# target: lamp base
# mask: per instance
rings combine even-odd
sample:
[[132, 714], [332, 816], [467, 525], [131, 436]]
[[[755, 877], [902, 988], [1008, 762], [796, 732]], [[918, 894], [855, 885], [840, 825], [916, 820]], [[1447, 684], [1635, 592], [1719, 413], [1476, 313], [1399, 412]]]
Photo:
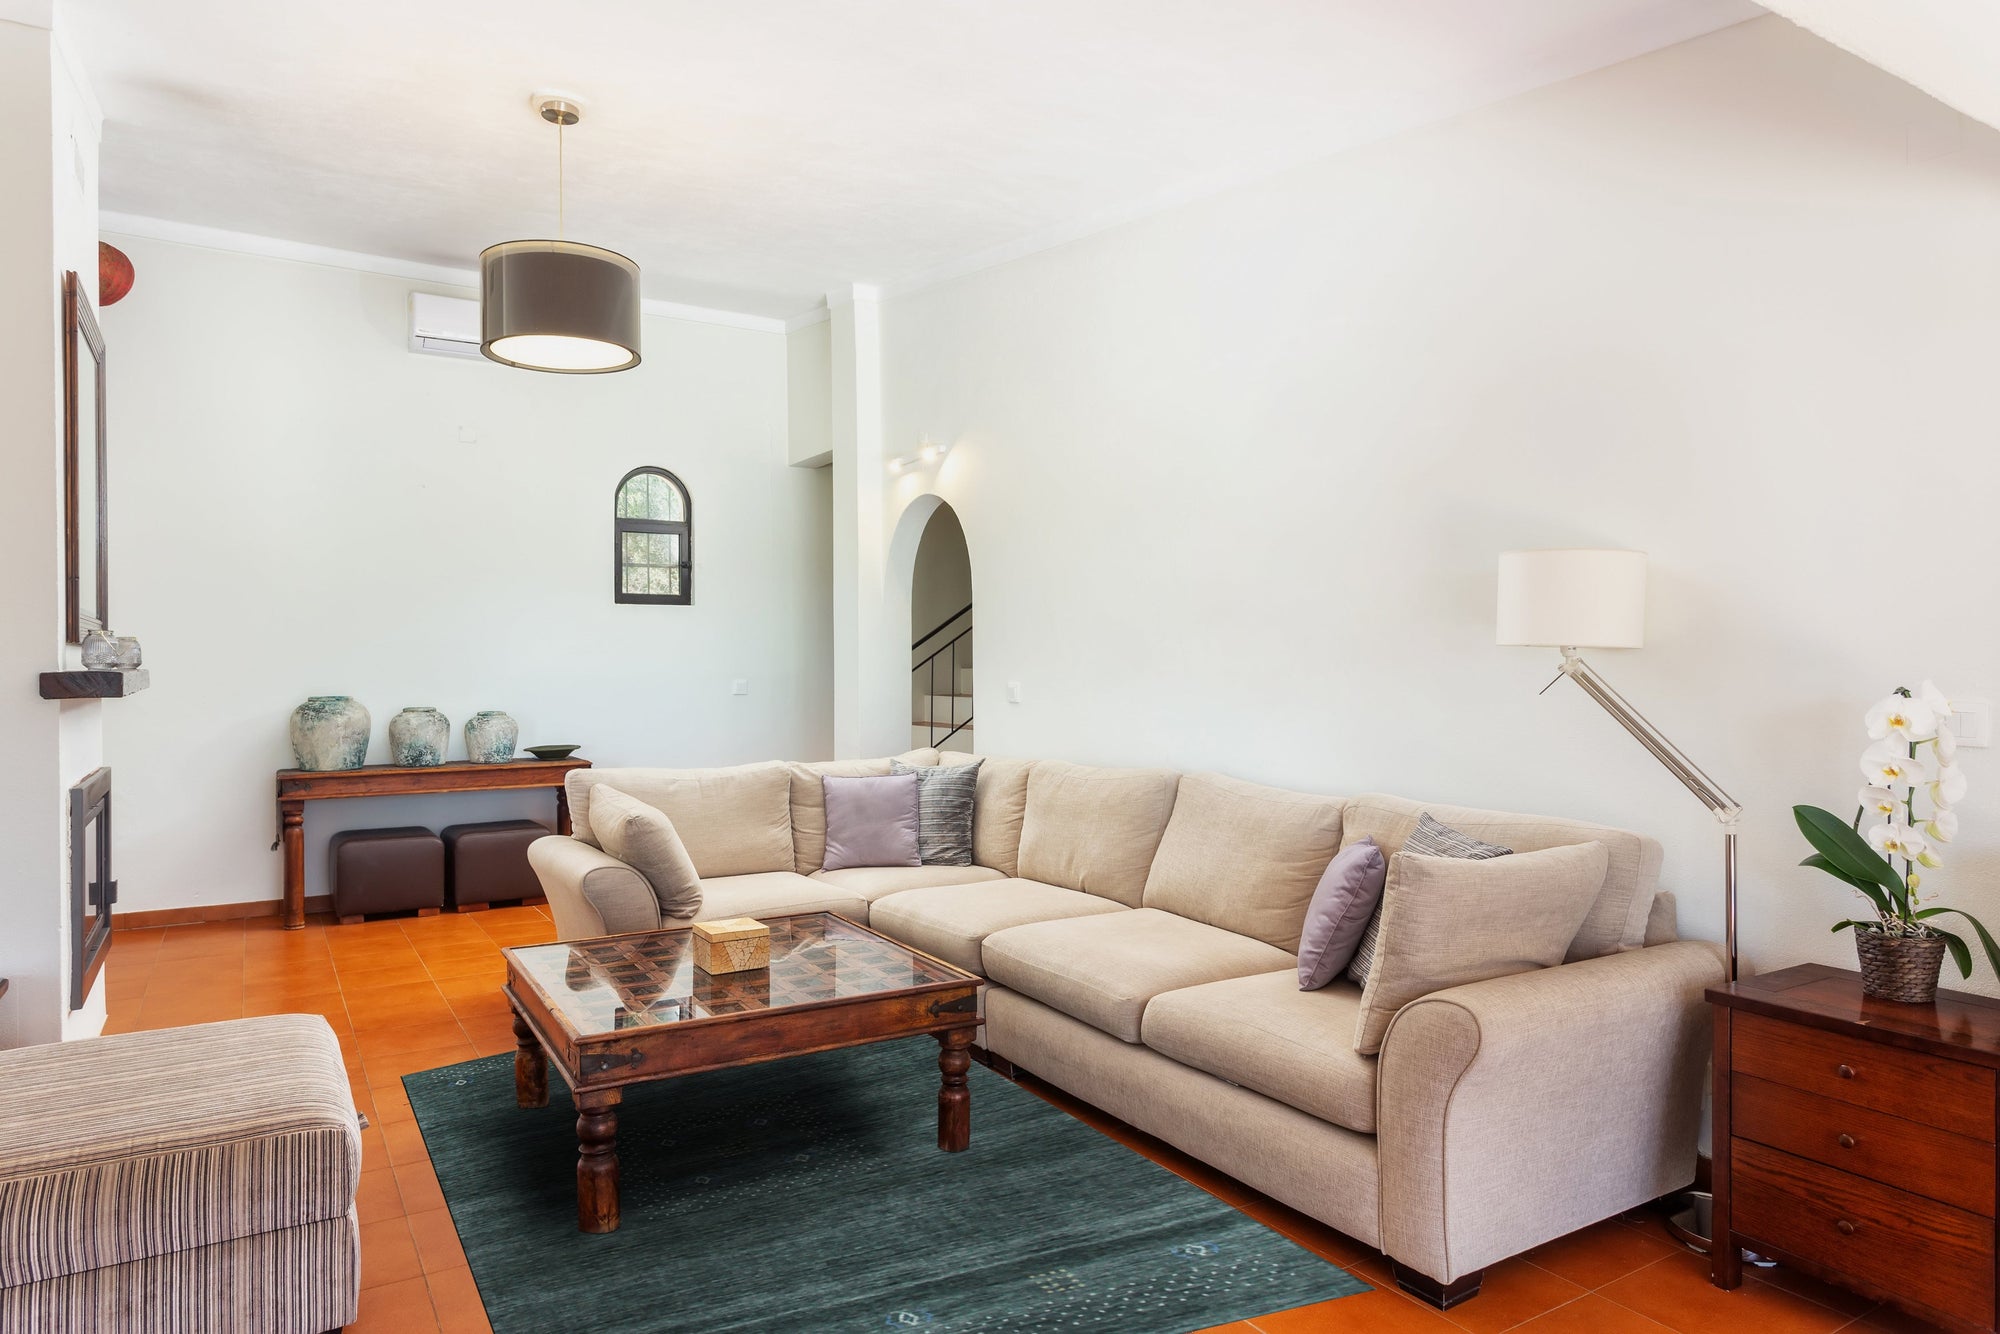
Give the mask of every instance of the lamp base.
[[[1704, 1255], [1713, 1254], [1713, 1196], [1709, 1191], [1687, 1190], [1665, 1200], [1667, 1214], [1665, 1220], [1666, 1229], [1673, 1238], [1689, 1251]], [[1745, 1249], [1743, 1256], [1744, 1262], [1760, 1268], [1773, 1268], [1777, 1262]]]

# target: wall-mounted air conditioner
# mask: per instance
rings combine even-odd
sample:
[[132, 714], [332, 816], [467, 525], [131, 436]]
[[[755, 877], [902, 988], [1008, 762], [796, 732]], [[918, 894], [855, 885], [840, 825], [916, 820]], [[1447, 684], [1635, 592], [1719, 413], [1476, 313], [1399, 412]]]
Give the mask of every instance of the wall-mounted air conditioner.
[[410, 349], [414, 352], [463, 357], [481, 356], [481, 314], [479, 301], [415, 292], [410, 293]]

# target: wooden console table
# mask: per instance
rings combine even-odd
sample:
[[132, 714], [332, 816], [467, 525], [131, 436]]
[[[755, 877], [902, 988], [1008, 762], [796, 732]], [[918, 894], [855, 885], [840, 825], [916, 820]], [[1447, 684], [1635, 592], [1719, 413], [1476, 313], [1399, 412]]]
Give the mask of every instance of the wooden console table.
[[591, 767], [588, 760], [572, 758], [563, 760], [520, 759], [501, 763], [458, 762], [422, 767], [379, 765], [332, 771], [280, 770], [276, 776], [276, 794], [283, 855], [283, 925], [287, 930], [303, 928], [305, 916], [304, 805], [311, 800], [549, 788], [554, 790], [557, 814], [556, 833], [570, 834], [571, 824], [564, 782], [568, 772]]

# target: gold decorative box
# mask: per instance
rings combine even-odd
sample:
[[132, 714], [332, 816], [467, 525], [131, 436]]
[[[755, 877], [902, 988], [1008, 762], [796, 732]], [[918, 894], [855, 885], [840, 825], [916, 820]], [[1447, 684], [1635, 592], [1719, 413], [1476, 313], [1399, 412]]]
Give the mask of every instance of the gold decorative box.
[[768, 968], [770, 961], [770, 928], [754, 918], [736, 918], [694, 922], [691, 927], [693, 959], [696, 969], [712, 974], [725, 974]]

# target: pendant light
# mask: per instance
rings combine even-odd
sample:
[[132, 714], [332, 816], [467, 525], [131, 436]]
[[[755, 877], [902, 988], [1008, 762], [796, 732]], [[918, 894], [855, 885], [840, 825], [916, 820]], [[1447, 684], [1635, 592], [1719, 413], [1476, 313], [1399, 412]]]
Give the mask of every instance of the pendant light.
[[480, 256], [481, 284], [482, 354], [496, 362], [524, 369], [576, 374], [622, 371], [640, 364], [640, 289], [638, 265], [614, 251], [566, 240], [564, 215], [562, 131], [581, 120], [581, 107], [572, 99], [539, 94], [531, 102], [542, 118], [557, 127], [558, 139], [558, 238], [507, 241], [487, 248]]

